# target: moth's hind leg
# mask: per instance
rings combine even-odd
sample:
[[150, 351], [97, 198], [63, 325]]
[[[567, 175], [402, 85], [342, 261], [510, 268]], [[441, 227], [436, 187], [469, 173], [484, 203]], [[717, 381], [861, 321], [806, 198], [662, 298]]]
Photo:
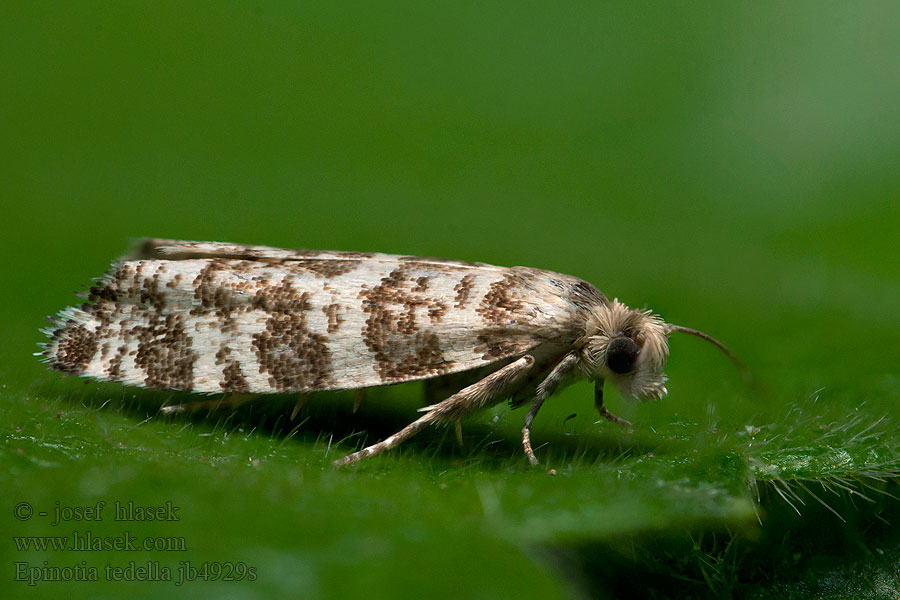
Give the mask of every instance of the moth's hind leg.
[[308, 394], [299, 394], [296, 401], [291, 413], [290, 418], [291, 421], [294, 421], [300, 411], [305, 405], [309, 397]]
[[[480, 381], [490, 374], [499, 370], [504, 364], [493, 363], [480, 368], [445, 375], [425, 380], [424, 385], [424, 398], [428, 406], [418, 410], [422, 412], [429, 412], [432, 406], [453, 395], [458, 391], [468, 387]], [[455, 434], [459, 446], [463, 448], [462, 427], [461, 422], [458, 418], [455, 423]], [[511, 361], [503, 361], [507, 363]]]
[[256, 396], [249, 394], [233, 394], [210, 400], [197, 401], [165, 406], [160, 408], [160, 413], [168, 415], [178, 413], [205, 410], [213, 411], [219, 408], [227, 407], [236, 408], [256, 398]]
[[424, 400], [429, 405], [434, 405], [451, 396], [457, 392], [480, 381], [503, 365], [491, 364], [484, 367], [435, 377], [424, 381]]
[[357, 413], [361, 404], [365, 401], [366, 395], [366, 388], [361, 388], [354, 391], [354, 397], [353, 414]]
[[339, 467], [390, 449], [432, 424], [454, 422], [469, 414], [493, 404], [502, 399], [509, 389], [534, 366], [534, 357], [526, 355], [494, 372], [443, 401], [422, 409], [426, 414], [403, 429], [382, 441], [335, 461], [332, 465]]

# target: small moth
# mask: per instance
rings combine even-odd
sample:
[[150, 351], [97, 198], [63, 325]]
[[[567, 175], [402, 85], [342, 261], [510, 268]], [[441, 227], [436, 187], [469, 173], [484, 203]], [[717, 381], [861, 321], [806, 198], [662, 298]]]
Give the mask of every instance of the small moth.
[[522, 431], [522, 445], [531, 464], [539, 464], [529, 439], [532, 422], [546, 399], [558, 389], [581, 378], [595, 382], [594, 406], [604, 418], [620, 425], [631, 425], [608, 411], [603, 402], [604, 381], [612, 381], [627, 398], [660, 399], [667, 394], [663, 369], [668, 356], [668, 335], [676, 331], [698, 336], [716, 345], [736, 362], [728, 348], [702, 332], [668, 323], [647, 310], [632, 310], [579, 278], [538, 269], [376, 253], [292, 250], [224, 243], [145, 239], [83, 294], [84, 304], [61, 311], [44, 332], [50, 339], [38, 355], [52, 368], [69, 374], [151, 388], [206, 393], [288, 393], [356, 389], [461, 374], [468, 384], [446, 399], [421, 409], [423, 416], [392, 436], [334, 462], [338, 467], [392, 448], [431, 424], [458, 424], [460, 418], [509, 398], [513, 408], [530, 402]]

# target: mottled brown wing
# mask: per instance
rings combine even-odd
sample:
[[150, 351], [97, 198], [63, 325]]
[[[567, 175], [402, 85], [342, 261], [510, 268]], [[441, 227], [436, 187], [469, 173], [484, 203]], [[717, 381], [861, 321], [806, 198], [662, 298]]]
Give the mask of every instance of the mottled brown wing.
[[577, 337], [581, 323], [579, 303], [589, 285], [569, 276], [535, 270], [370, 253], [304, 251], [218, 243], [147, 240], [137, 253], [120, 261], [87, 295], [87, 304], [60, 312], [43, 354], [50, 366], [68, 373], [153, 388], [213, 392], [230, 391], [264, 393], [359, 388], [427, 378], [476, 368], [541, 347], [564, 347]]

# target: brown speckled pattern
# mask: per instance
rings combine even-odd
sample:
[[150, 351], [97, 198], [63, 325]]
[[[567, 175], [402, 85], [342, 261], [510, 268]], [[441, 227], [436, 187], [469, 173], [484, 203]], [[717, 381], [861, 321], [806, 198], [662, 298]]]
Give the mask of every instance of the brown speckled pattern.
[[362, 311], [369, 315], [361, 332], [363, 342], [373, 354], [377, 364], [375, 368], [385, 383], [446, 373], [454, 367], [454, 361], [446, 360], [442, 355], [440, 338], [429, 324], [441, 321], [447, 309], [447, 301], [427, 294], [428, 276], [411, 277], [413, 270], [403, 265], [393, 270], [372, 289], [364, 288], [359, 295], [362, 301]]
[[502, 324], [512, 322], [516, 318], [517, 312], [524, 308], [524, 300], [515, 294], [517, 290], [521, 285], [521, 279], [515, 274], [506, 274], [501, 280], [493, 282], [490, 286], [490, 291], [482, 298], [479, 308], [475, 310], [490, 324]]
[[94, 332], [89, 330], [83, 325], [76, 325], [59, 334], [59, 339], [56, 344], [56, 352], [52, 363], [54, 367], [64, 371], [77, 373], [83, 370], [97, 352], [99, 336]]

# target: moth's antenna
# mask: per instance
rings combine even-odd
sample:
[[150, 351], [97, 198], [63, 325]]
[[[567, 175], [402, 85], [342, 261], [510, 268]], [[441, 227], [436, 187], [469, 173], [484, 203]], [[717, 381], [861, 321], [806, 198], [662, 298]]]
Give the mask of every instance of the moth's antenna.
[[744, 379], [749, 383], [753, 383], [753, 378], [751, 373], [746, 367], [734, 354], [730, 349], [721, 342], [709, 335], [701, 331], [686, 327], [670, 324], [666, 324], [668, 332], [680, 332], [692, 335], [708, 341], [720, 349], [731, 361], [741, 374]]

